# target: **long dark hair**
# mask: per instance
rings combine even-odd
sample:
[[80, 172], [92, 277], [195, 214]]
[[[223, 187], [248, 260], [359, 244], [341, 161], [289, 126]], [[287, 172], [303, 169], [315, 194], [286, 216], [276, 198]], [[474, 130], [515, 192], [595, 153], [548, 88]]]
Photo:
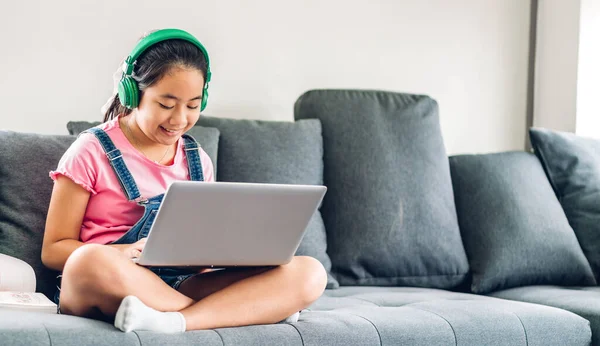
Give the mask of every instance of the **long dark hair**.
[[[207, 64], [205, 56], [200, 49], [193, 44], [187, 41], [178, 39], [173, 39], [160, 42], [150, 47], [143, 53], [139, 57], [134, 67], [132, 76], [137, 82], [141, 98], [145, 89], [156, 83], [167, 73], [174, 67], [193, 68], [201, 72], [206, 83]], [[116, 117], [120, 114], [130, 114], [132, 110], [122, 106], [117, 93], [104, 115], [104, 122], [112, 119]]]

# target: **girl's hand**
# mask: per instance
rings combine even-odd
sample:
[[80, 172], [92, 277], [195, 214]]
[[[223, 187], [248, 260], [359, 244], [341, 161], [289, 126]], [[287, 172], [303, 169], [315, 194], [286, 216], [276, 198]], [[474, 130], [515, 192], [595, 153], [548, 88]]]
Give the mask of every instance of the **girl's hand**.
[[124, 253], [127, 257], [132, 258], [139, 258], [145, 246], [147, 238], [143, 238], [132, 244], [119, 244], [109, 245], [116, 248], [120, 251]]

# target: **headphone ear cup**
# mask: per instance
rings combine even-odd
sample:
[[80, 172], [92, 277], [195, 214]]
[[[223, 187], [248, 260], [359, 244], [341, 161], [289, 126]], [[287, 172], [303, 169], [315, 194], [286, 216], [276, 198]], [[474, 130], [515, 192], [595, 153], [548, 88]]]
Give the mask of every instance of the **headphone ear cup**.
[[206, 86], [203, 91], [203, 93], [201, 103], [201, 111], [202, 111], [206, 108], [207, 104], [208, 96], [208, 89]]
[[139, 101], [139, 93], [136, 81], [130, 76], [125, 76], [127, 77], [122, 78], [118, 86], [118, 94], [121, 104], [126, 107], [130, 109], [137, 108]]
[[131, 77], [129, 77], [130, 81], [130, 108], [133, 109], [139, 106], [140, 97], [139, 96], [139, 89], [136, 81]]
[[119, 100], [122, 106], [128, 107], [127, 96], [126, 87], [126, 83], [124, 79], [125, 78], [122, 78], [119, 83], [118, 86], [118, 94]]

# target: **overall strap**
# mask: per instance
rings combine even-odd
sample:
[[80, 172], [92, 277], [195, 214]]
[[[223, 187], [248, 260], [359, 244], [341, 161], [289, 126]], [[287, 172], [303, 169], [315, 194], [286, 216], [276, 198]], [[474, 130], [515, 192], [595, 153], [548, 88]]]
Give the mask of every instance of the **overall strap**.
[[190, 177], [190, 180], [195, 181], [204, 181], [203, 172], [200, 156], [198, 148], [201, 146], [199, 144], [191, 135], [185, 134], [183, 135], [184, 143], [184, 149], [187, 160]]
[[116, 147], [106, 132], [101, 129], [95, 127], [84, 131], [94, 134], [100, 143], [107, 156], [109, 162], [114, 171], [123, 190], [126, 196], [129, 201], [142, 202], [144, 201], [132, 176], [123, 159], [121, 152]]

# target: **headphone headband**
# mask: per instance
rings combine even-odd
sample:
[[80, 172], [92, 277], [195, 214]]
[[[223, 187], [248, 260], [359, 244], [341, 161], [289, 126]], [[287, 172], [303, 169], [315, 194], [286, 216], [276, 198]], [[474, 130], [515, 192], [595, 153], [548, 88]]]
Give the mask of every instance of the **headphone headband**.
[[193, 44], [200, 49], [206, 59], [207, 69], [206, 84], [210, 81], [211, 77], [209, 56], [204, 46], [192, 35], [185, 31], [178, 29], [162, 29], [151, 33], [145, 37], [136, 45], [131, 53], [125, 61], [125, 65], [123, 69], [124, 75], [129, 76], [133, 73], [134, 63], [144, 51], [153, 45], [162, 41], [173, 39], [179, 39], [187, 41]]

